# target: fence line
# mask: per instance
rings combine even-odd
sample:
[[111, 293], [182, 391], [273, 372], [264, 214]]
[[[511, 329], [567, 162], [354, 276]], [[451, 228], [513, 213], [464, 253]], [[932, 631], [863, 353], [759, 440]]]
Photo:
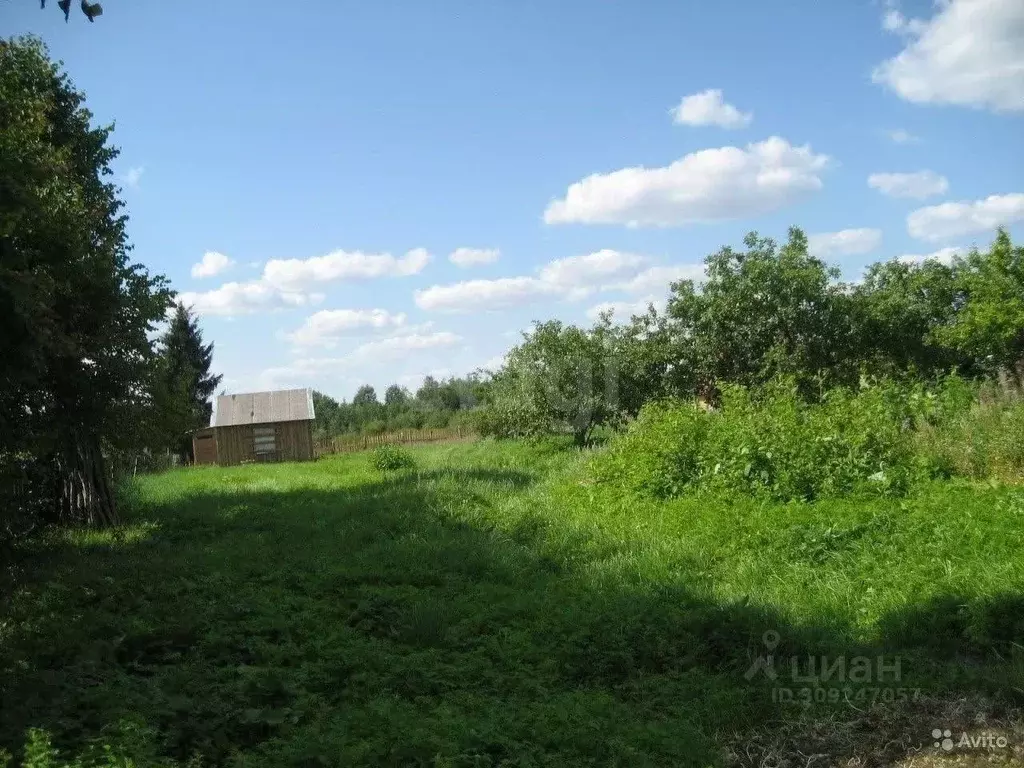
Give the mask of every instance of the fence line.
[[465, 426], [443, 428], [407, 429], [374, 435], [344, 435], [331, 438], [319, 438], [314, 440], [314, 451], [316, 456], [331, 454], [354, 452], [368, 450], [384, 444], [411, 444], [466, 439], [476, 437], [475, 431]]

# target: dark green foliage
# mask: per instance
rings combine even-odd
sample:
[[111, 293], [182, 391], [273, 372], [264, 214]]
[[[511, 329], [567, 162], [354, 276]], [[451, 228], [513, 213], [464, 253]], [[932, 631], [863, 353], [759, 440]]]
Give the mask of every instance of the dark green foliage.
[[191, 459], [192, 447], [191, 432], [209, 425], [212, 412], [211, 398], [222, 379], [222, 375], [213, 375], [210, 371], [213, 353], [213, 344], [204, 344], [198, 322], [191, 310], [178, 303], [167, 329], [160, 339], [158, 379], [155, 391], [157, 398], [156, 407], [164, 421], [163, 439], [172, 450]]
[[141, 265], [130, 262], [122, 205], [114, 185], [106, 180], [118, 151], [108, 144], [111, 129], [94, 127], [83, 99], [37, 39], [0, 41], [0, 463], [24, 456], [47, 465], [60, 489], [51, 508], [58, 517], [102, 523], [114, 520], [113, 500], [108, 485], [107, 457], [143, 443], [152, 404], [151, 389], [155, 368], [153, 346], [148, 336], [167, 309], [170, 294], [162, 277], [151, 277]]
[[374, 449], [371, 453], [370, 460], [373, 467], [382, 472], [388, 472], [415, 467], [415, 461], [409, 452], [399, 446], [388, 444], [384, 444]]
[[956, 261], [954, 268], [960, 307], [948, 323], [937, 325], [933, 333], [935, 339], [971, 360], [978, 369], [990, 374], [1011, 370], [1024, 378], [1024, 247], [1013, 245], [1007, 232], [1001, 229], [987, 253], [973, 249], [966, 258]]
[[348, 434], [379, 434], [406, 429], [440, 428], [471, 423], [465, 416], [475, 410], [486, 396], [490, 383], [476, 374], [461, 378], [451, 378], [441, 383], [429, 375], [414, 396], [397, 384], [390, 385], [385, 391], [384, 402], [380, 403], [373, 388], [367, 385], [360, 387], [351, 403], [340, 402], [320, 392], [314, 392], [315, 432], [318, 437], [329, 437]]
[[692, 366], [692, 386], [702, 395], [725, 383], [756, 385], [780, 375], [793, 377], [802, 389], [809, 390], [821, 375], [838, 384], [848, 380], [857, 370], [849, 365], [851, 333], [846, 307], [848, 303], [837, 280], [839, 272], [808, 254], [806, 237], [799, 229], [791, 228], [787, 243], [780, 248], [773, 240], [751, 233], [744, 239], [747, 251], [735, 251], [727, 247], [706, 258], [706, 280], [698, 291], [692, 280], [674, 284], [667, 311], [677, 361]]

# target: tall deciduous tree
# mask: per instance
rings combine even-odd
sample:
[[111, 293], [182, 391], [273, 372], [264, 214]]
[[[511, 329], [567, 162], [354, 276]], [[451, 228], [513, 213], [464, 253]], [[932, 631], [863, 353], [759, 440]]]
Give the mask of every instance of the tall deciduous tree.
[[204, 344], [198, 320], [190, 310], [180, 303], [176, 306], [167, 329], [160, 340], [160, 375], [163, 379], [161, 391], [167, 396], [167, 409], [170, 419], [168, 441], [172, 449], [191, 458], [192, 445], [189, 433], [209, 424], [212, 411], [211, 398], [223, 376], [210, 373], [214, 344]]
[[110, 523], [117, 519], [104, 453], [138, 437], [141, 414], [152, 405], [149, 392], [155, 351], [148, 335], [169, 306], [170, 293], [163, 278], [151, 276], [143, 266], [130, 262], [125, 219], [115, 185], [106, 180], [118, 151], [108, 144], [111, 128], [93, 126], [82, 95], [52, 61], [38, 39], [24, 38], [0, 42], [0, 457], [29, 456], [52, 471], [56, 514], [63, 519], [92, 523]]
[[523, 342], [508, 353], [504, 367], [494, 378], [492, 399], [484, 429], [495, 434], [533, 436], [555, 431], [571, 431], [578, 446], [586, 442], [593, 428], [612, 420], [619, 412], [618, 390], [619, 380], [616, 337], [607, 317], [589, 330], [555, 321], [536, 323]]
[[706, 258], [707, 279], [699, 292], [691, 280], [674, 284], [667, 311], [673, 326], [677, 358], [694, 366], [698, 390], [713, 389], [717, 382], [726, 381], [750, 385], [764, 382], [778, 375], [790, 375], [805, 384], [820, 373], [842, 378], [842, 365], [849, 360], [851, 330], [842, 287], [837, 281], [839, 273], [808, 253], [807, 239], [801, 230], [791, 227], [787, 242], [780, 247], [774, 240], [749, 233], [744, 241], [747, 251], [736, 251], [727, 247]]
[[993, 373], [1000, 370], [1014, 370], [1024, 377], [1024, 265], [1024, 246], [1014, 246], [1007, 231], [1001, 228], [988, 251], [973, 250], [954, 265], [960, 296], [958, 311], [951, 322], [936, 329], [934, 334], [937, 339], [964, 354], [971, 356], [982, 371]]

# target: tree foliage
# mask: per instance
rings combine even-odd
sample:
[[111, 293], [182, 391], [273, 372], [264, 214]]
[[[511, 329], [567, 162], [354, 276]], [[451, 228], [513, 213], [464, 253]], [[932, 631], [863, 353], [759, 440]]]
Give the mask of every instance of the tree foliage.
[[935, 379], [951, 371], [969, 377], [1024, 370], [1024, 251], [1001, 229], [988, 251], [976, 250], [949, 266], [930, 259], [916, 265], [895, 260], [872, 264], [858, 283], [840, 283], [838, 270], [809, 254], [805, 234], [793, 227], [784, 245], [751, 232], [742, 251], [726, 247], [706, 257], [706, 280], [673, 283], [664, 314], [650, 310], [617, 327], [605, 316], [590, 330], [553, 322], [536, 324], [534, 332], [508, 355], [503, 369], [497, 373], [489, 409], [482, 423], [487, 431], [510, 436], [571, 431], [581, 440], [595, 425], [635, 416], [646, 403], [665, 397], [717, 399], [725, 386], [759, 386], [783, 378], [794, 382], [802, 397], [816, 401], [837, 387], [852, 386], [866, 373]]
[[131, 262], [122, 207], [115, 185], [106, 180], [118, 151], [109, 145], [110, 127], [94, 127], [83, 98], [36, 38], [0, 42], [0, 456], [47, 466], [52, 472], [54, 508], [60, 517], [88, 522], [111, 522], [115, 514], [104, 453], [136, 443], [145, 410], [152, 407], [150, 392], [155, 356], [149, 334], [168, 308], [170, 293], [164, 279]]
[[191, 432], [209, 425], [212, 412], [211, 399], [222, 379], [222, 375], [215, 375], [210, 372], [214, 344], [204, 344], [198, 321], [192, 312], [182, 304], [177, 303], [167, 329], [160, 339], [157, 379], [155, 390], [158, 411], [164, 418], [161, 436], [169, 448], [180, 454], [191, 458], [192, 450]]

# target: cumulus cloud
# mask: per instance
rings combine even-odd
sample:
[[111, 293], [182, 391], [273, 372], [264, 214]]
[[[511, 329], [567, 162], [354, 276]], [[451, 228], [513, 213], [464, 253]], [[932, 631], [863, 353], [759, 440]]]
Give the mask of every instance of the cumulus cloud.
[[907, 43], [899, 54], [876, 67], [872, 75], [874, 81], [889, 88], [905, 100], [923, 104], [945, 104], [989, 109], [997, 112], [1024, 111], [1024, 4], [1019, 0], [946, 0], [937, 4], [937, 13], [928, 20], [905, 19], [898, 11], [889, 10], [883, 20], [884, 28], [907, 37]]
[[684, 97], [680, 103], [670, 111], [674, 123], [695, 126], [713, 125], [725, 128], [741, 128], [749, 125], [752, 119], [752, 113], [743, 113], [734, 106], [724, 101], [723, 92], [719, 89], [710, 89]]
[[447, 285], [436, 285], [415, 292], [414, 299], [417, 306], [425, 310], [464, 312], [507, 308], [524, 305], [543, 298], [559, 295], [559, 288], [534, 277], [524, 276], [484, 280], [470, 280]]
[[582, 296], [610, 280], [617, 279], [634, 274], [649, 261], [645, 256], [608, 249], [603, 249], [593, 253], [554, 260], [550, 262], [540, 270], [539, 279], [557, 289], [566, 291], [573, 297]]
[[925, 254], [905, 254], [897, 257], [897, 261], [910, 264], [919, 264], [925, 261], [932, 260], [937, 261], [948, 266], [951, 265], [955, 257], [964, 255], [968, 250], [963, 247], [946, 247], [931, 253]]
[[608, 249], [604, 249], [592, 253], [552, 260], [538, 270], [535, 275], [464, 281], [447, 285], [435, 285], [415, 293], [415, 302], [421, 309], [451, 312], [465, 312], [509, 308], [528, 304], [545, 299], [578, 299], [595, 291], [611, 288], [634, 275], [650, 260], [645, 256]]
[[632, 316], [645, 314], [651, 304], [660, 312], [664, 310], [666, 303], [665, 296], [657, 297], [652, 295], [636, 301], [612, 301], [602, 302], [589, 308], [586, 313], [587, 317], [592, 320], [597, 320], [600, 315], [606, 312], [612, 312], [613, 319], [619, 322], [627, 322]]
[[950, 202], [918, 209], [907, 216], [907, 228], [910, 235], [921, 240], [936, 241], [986, 231], [990, 232], [999, 226], [1006, 225], [1024, 219], [1024, 193], [993, 195], [981, 200], [971, 201]]
[[400, 277], [418, 274], [432, 258], [426, 249], [415, 248], [399, 258], [387, 253], [372, 253], [338, 250], [322, 256], [300, 259], [269, 260], [264, 267], [263, 280], [282, 289], [295, 290], [306, 286], [347, 279], [367, 279], [385, 277]]
[[701, 264], [678, 264], [674, 265], [662, 265], [651, 267], [637, 274], [630, 280], [607, 287], [611, 289], [622, 290], [633, 294], [667, 295], [671, 283], [683, 280], [703, 281], [705, 275], [705, 266]]
[[297, 358], [282, 366], [272, 367], [263, 370], [258, 377], [261, 386], [269, 388], [285, 386], [308, 386], [310, 381], [324, 377], [352, 379], [348, 375], [357, 364], [363, 372], [378, 362], [404, 359], [423, 351], [450, 348], [462, 344], [462, 337], [450, 332], [442, 331], [425, 334], [409, 334], [368, 342], [359, 346], [349, 354], [335, 357], [319, 357]]
[[367, 342], [356, 348], [349, 357], [352, 360], [372, 359], [377, 360], [382, 358], [395, 359], [416, 351], [453, 347], [462, 342], [462, 337], [454, 333], [445, 331], [440, 331], [426, 334], [416, 333], [390, 337], [384, 339]]
[[300, 307], [318, 303], [324, 299], [323, 294], [294, 291], [285, 291], [261, 281], [229, 282], [214, 290], [203, 292], [183, 292], [178, 295], [177, 300], [202, 315], [234, 316], [293, 307]]
[[890, 197], [922, 199], [947, 192], [949, 187], [948, 180], [943, 176], [929, 170], [923, 170], [918, 172], [908, 173], [874, 173], [868, 176], [868, 186], [875, 189]]
[[742, 147], [726, 147], [703, 150], [687, 155], [667, 166], [656, 168], [634, 167], [589, 176], [569, 186], [564, 198], [552, 201], [543, 216], [547, 223], [625, 224], [631, 226], [674, 226], [731, 219], [768, 213], [807, 197], [822, 188], [821, 174], [830, 161], [826, 155], [814, 153], [809, 146], [794, 147], [778, 136]]
[[[432, 257], [425, 249], [416, 248], [397, 258], [388, 253], [368, 254], [361, 252], [336, 251], [323, 256], [304, 259], [270, 260], [265, 264], [260, 279], [243, 282], [229, 282], [214, 290], [203, 292], [187, 292], [180, 295], [180, 299], [192, 305], [199, 314], [232, 316], [247, 314], [259, 311], [309, 305], [321, 302], [324, 294], [310, 291], [315, 287], [327, 282], [346, 279], [364, 279], [408, 276], [420, 272]], [[223, 267], [223, 255], [207, 253], [202, 262], [193, 266], [192, 273], [196, 277], [214, 274]]]
[[867, 228], [857, 228], [838, 231], [813, 234], [808, 236], [808, 249], [811, 254], [819, 258], [824, 259], [835, 256], [856, 255], [870, 252], [878, 248], [882, 239], [882, 234], [880, 230]]
[[222, 253], [214, 251], [209, 251], [203, 254], [202, 260], [192, 265], [191, 270], [191, 276], [195, 278], [204, 278], [214, 276], [226, 270], [230, 267], [234, 265], [234, 261]]
[[461, 247], [453, 251], [448, 257], [449, 261], [463, 268], [469, 267], [477, 265], [488, 264], [497, 262], [500, 256], [500, 252], [497, 248], [485, 249]]
[[332, 347], [336, 345], [340, 338], [368, 331], [394, 330], [403, 327], [406, 322], [406, 315], [402, 313], [393, 314], [383, 309], [339, 309], [319, 311], [308, 317], [301, 327], [285, 337], [298, 346], [319, 346]]

